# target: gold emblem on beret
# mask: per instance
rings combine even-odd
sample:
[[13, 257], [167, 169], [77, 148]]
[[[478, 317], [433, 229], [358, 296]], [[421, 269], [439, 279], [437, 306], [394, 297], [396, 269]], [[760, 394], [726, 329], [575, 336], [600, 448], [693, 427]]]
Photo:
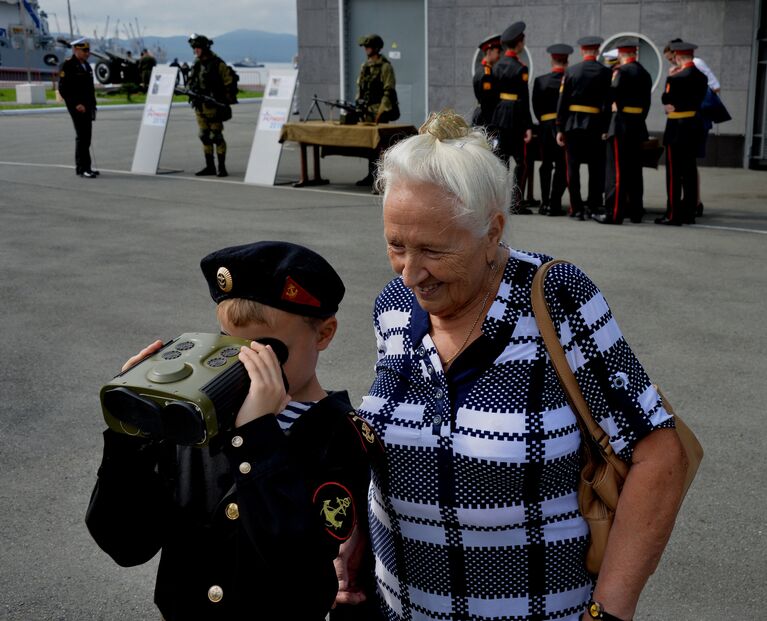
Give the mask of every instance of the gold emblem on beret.
[[232, 291], [233, 285], [233, 281], [231, 273], [228, 269], [224, 267], [220, 267], [217, 272], [216, 278], [218, 286], [224, 293], [228, 293]]

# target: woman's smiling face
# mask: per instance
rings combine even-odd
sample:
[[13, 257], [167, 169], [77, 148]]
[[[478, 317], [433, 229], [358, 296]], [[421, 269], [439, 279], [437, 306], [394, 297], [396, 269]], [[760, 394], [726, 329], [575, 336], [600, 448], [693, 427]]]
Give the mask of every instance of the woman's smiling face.
[[502, 229], [492, 225], [490, 233], [478, 237], [457, 219], [445, 193], [435, 184], [397, 180], [387, 192], [383, 208], [384, 235], [386, 240], [388, 257], [394, 271], [402, 276], [404, 284], [414, 292], [420, 306], [432, 316], [448, 319], [460, 317], [482, 294], [488, 285], [489, 263], [493, 260]]

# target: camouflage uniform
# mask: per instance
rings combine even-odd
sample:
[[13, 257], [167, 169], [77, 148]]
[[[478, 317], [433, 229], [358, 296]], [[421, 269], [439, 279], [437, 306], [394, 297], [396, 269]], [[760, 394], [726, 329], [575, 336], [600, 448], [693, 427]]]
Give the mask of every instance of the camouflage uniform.
[[233, 83], [234, 76], [223, 60], [210, 50], [211, 41], [201, 35], [194, 35], [190, 40], [190, 46], [204, 48], [204, 54], [196, 60], [190, 72], [187, 89], [198, 95], [209, 97], [225, 105], [219, 106], [190, 95], [190, 101], [194, 107], [199, 130], [199, 137], [202, 143], [207, 166], [197, 173], [198, 176], [216, 174], [213, 158], [214, 148], [218, 158], [219, 167], [218, 176], [227, 176], [225, 162], [227, 146], [223, 134], [223, 123], [231, 118], [232, 114], [230, 104], [236, 101], [230, 101], [229, 88]]
[[357, 82], [357, 93], [356, 100], [362, 103], [365, 112], [363, 120], [371, 122], [375, 120], [376, 116], [380, 113], [379, 122], [385, 122], [397, 120], [400, 116], [396, 91], [396, 82], [393, 68], [389, 60], [380, 54], [377, 60], [369, 60], [362, 64]]

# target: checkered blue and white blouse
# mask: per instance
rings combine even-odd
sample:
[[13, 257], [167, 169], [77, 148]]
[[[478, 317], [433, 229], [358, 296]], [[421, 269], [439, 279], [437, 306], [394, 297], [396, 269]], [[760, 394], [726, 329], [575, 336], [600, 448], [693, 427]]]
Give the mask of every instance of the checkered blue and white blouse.
[[[386, 468], [374, 472], [369, 497], [371, 539], [376, 559], [376, 579], [386, 618], [393, 620], [578, 620], [594, 586], [582, 563], [589, 533], [577, 507], [576, 485], [579, 477], [579, 429], [552, 367], [532, 313], [530, 291], [534, 272], [547, 257], [511, 250], [500, 288], [482, 325], [482, 335], [453, 362], [446, 376], [429, 332], [429, 318], [399, 277], [390, 282], [375, 302], [374, 319], [378, 350], [375, 381], [359, 409], [386, 445]], [[546, 280], [546, 296], [562, 343], [594, 417], [610, 436], [613, 448], [625, 460], [630, 460], [635, 443], [655, 428], [673, 426], [673, 419], [661, 406], [659, 396], [623, 337], [600, 290], [574, 265], [560, 264], [551, 269]]]

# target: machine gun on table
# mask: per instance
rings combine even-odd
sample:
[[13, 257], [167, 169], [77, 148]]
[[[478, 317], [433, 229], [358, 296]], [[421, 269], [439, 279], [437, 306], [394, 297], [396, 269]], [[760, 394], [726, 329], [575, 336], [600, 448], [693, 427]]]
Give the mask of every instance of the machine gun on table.
[[343, 111], [339, 114], [339, 123], [343, 125], [353, 125], [358, 123], [364, 116], [364, 108], [360, 106], [338, 99], [333, 101], [321, 99], [315, 94], [313, 97], [313, 103], [302, 122], [309, 121], [313, 111], [316, 110], [319, 115], [321, 120], [326, 120], [319, 105], [321, 103], [331, 107], [339, 109]]

